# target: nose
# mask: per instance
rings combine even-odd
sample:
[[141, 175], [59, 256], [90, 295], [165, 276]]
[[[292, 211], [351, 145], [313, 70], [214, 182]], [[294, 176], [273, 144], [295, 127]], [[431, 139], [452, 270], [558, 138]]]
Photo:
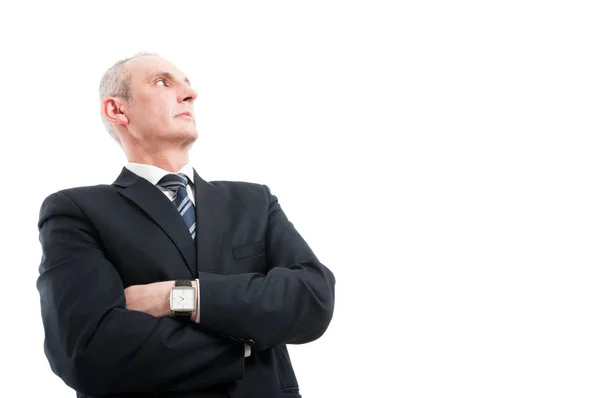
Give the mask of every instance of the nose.
[[182, 101], [185, 102], [193, 103], [195, 99], [196, 99], [198, 95], [196, 91], [192, 88], [186, 84], [187, 85], [183, 85], [182, 94], [181, 92]]

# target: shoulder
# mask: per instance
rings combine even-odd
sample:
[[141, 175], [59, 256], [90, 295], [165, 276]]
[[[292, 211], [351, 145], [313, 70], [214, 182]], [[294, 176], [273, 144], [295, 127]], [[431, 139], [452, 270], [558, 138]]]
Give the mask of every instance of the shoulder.
[[268, 207], [279, 199], [272, 193], [270, 188], [267, 184], [263, 183], [244, 181], [218, 180], [216, 181], [210, 181], [209, 184], [217, 188], [226, 192], [230, 201], [234, 202], [243, 203], [247, 205], [251, 204]]
[[98, 185], [94, 185], [74, 187], [66, 188], [55, 191], [49, 194], [45, 197], [44, 202], [51, 200], [65, 200], [69, 199], [72, 201], [76, 201], [81, 199], [101, 196], [107, 194], [115, 193], [116, 191], [114, 185], [103, 184]]
[[266, 184], [255, 182], [242, 181], [220, 180], [210, 181], [209, 184], [227, 192], [231, 195], [238, 196], [240, 195], [245, 196], [255, 196], [266, 197], [270, 190]]
[[105, 198], [116, 193], [115, 187], [111, 185], [102, 184], [100, 185], [95, 185], [66, 188], [52, 192], [44, 197], [40, 207], [40, 219], [46, 218], [57, 213], [70, 213], [80, 211], [81, 207], [87, 202], [92, 201], [101, 201]]

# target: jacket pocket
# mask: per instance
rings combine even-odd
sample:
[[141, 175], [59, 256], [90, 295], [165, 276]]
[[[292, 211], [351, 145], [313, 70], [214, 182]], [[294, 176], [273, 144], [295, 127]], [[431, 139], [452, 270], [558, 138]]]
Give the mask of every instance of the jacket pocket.
[[277, 364], [276, 368], [279, 376], [281, 391], [282, 394], [287, 397], [291, 397], [296, 396], [299, 392], [298, 384], [287, 350], [286, 346], [278, 346], [273, 348]]
[[238, 261], [244, 259], [264, 255], [265, 251], [265, 240], [254, 242], [237, 246], [232, 248], [234, 258]]
[[292, 388], [294, 389], [289, 388], [288, 389], [282, 390], [280, 396], [282, 398], [299, 398], [303, 397], [299, 394], [299, 389], [297, 388]]

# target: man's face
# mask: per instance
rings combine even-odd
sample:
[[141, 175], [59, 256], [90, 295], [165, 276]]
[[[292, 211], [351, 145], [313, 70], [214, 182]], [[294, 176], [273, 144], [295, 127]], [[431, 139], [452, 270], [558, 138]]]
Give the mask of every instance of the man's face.
[[198, 94], [191, 87], [189, 81], [181, 71], [169, 62], [157, 56], [145, 56], [129, 60], [125, 65], [130, 75], [130, 82], [131, 98], [126, 107], [126, 114], [128, 121], [128, 130], [136, 139], [150, 145], [168, 142], [180, 143], [184, 145], [191, 145], [197, 138], [197, 134], [193, 104]]

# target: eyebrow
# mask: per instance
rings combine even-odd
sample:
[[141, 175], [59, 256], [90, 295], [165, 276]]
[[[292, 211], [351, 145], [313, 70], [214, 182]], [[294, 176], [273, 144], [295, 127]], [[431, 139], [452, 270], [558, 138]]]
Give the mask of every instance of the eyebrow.
[[[150, 75], [149, 81], [150, 80], [154, 80], [155, 78], [162, 77], [169, 80], [176, 80], [176, 78], [171, 73], [162, 71], [157, 71]], [[191, 84], [187, 77], [184, 77], [184, 81], [191, 87]]]

